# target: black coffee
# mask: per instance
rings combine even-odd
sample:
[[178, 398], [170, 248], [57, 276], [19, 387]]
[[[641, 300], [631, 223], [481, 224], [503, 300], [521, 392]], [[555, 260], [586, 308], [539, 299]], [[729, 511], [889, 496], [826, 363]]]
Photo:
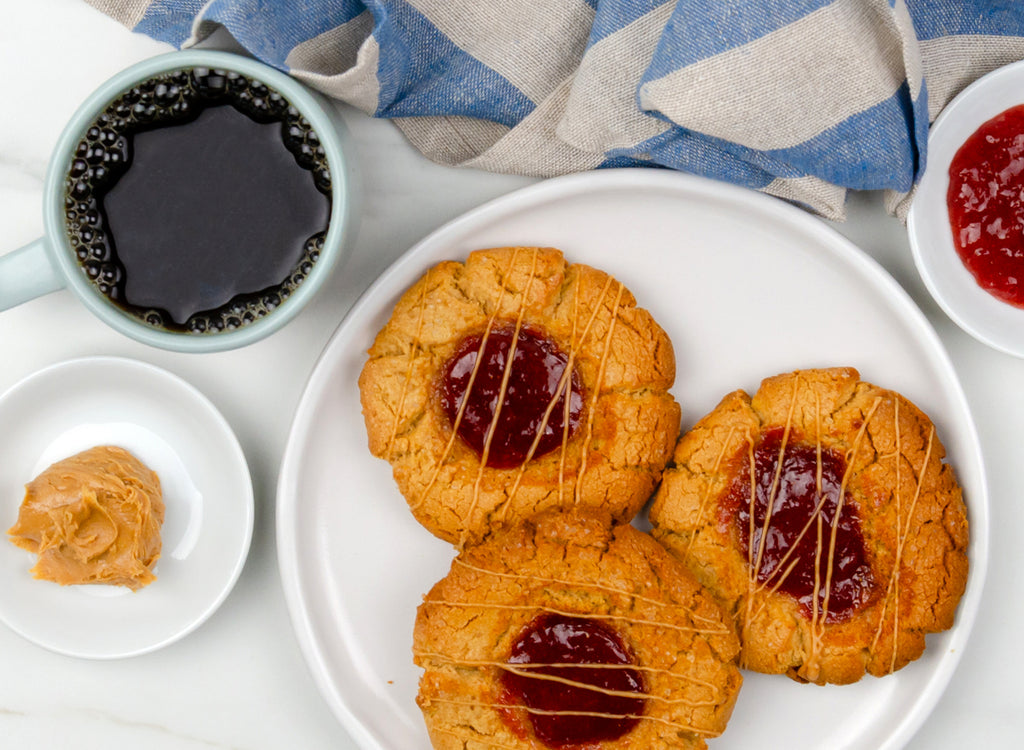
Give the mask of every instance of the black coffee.
[[302, 283], [317, 261], [330, 218], [331, 179], [324, 150], [310, 123], [278, 93], [260, 82], [232, 72], [195, 68], [162, 74], [136, 86], [113, 101], [96, 120], [79, 143], [66, 180], [66, 228], [86, 277], [104, 294], [124, 310], [157, 328], [194, 333], [214, 333], [247, 325], [274, 309]]

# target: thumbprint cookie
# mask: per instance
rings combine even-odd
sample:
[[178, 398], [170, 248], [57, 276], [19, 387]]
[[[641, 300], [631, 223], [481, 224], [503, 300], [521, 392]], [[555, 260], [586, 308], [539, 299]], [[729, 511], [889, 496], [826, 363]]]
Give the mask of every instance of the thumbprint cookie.
[[653, 535], [671, 550], [710, 589], [734, 621], [742, 641], [741, 666], [757, 672], [786, 674], [798, 681], [842, 684], [857, 681], [866, 673], [880, 677], [900, 669], [923, 653], [927, 634], [950, 628], [967, 579], [968, 523], [962, 493], [931, 419], [901, 394], [862, 381], [855, 368], [798, 371], [765, 379], [752, 398], [741, 390], [731, 394], [681, 438], [649, 514]]
[[561, 251], [551, 248], [511, 247], [476, 251], [464, 262], [438, 263], [404, 293], [372, 345], [358, 382], [371, 453], [392, 463], [394, 477], [415, 518], [434, 535], [458, 545], [481, 538], [495, 528], [550, 508], [605, 507], [617, 521], [630, 521], [651, 496], [679, 436], [680, 408], [668, 390], [675, 380], [675, 356], [667, 334], [621, 283], [598, 269], [567, 262]]
[[447, 576], [433, 587], [418, 610], [414, 628], [414, 660], [423, 670], [417, 698], [434, 748], [457, 750], [469, 747], [531, 748], [640, 748], [654, 750], [706, 748], [706, 739], [723, 733], [743, 681], [735, 661], [740, 647], [735, 632], [718, 605], [679, 562], [647, 534], [630, 525], [615, 524], [605, 510], [581, 512], [548, 511], [513, 526], [505, 526], [481, 542], [461, 548]]

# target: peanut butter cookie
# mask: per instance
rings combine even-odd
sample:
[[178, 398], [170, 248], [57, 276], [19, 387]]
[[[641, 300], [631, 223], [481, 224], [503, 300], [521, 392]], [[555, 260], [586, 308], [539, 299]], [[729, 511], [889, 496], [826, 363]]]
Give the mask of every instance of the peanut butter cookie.
[[674, 352], [666, 334], [623, 285], [602, 271], [569, 262], [553, 248], [513, 247], [476, 251], [464, 262], [443, 262], [432, 268], [400, 298], [386, 326], [377, 334], [358, 382], [371, 453], [392, 462], [394, 478], [417, 520], [435, 535], [458, 545], [479, 539], [497, 527], [550, 508], [595, 507], [608, 509], [617, 521], [630, 521], [650, 497], [678, 439], [680, 409], [669, 390], [675, 379]]
[[414, 633], [414, 659], [423, 669], [418, 698], [434, 748], [461, 750], [466, 747], [539, 748], [629, 748], [655, 750], [706, 748], [705, 740], [724, 731], [742, 682], [735, 660], [740, 646], [734, 631], [713, 599], [677, 560], [645, 533], [629, 525], [614, 524], [608, 512], [546, 512], [462, 549], [448, 575], [433, 587], [418, 610]]
[[764, 673], [784, 673], [797, 680], [819, 683], [851, 683], [868, 673], [878, 676], [892, 673], [923, 654], [926, 634], [950, 628], [967, 578], [968, 523], [961, 491], [932, 422], [920, 409], [898, 393], [863, 382], [853, 368], [796, 371], [766, 379], [752, 398], [740, 390], [731, 394], [681, 438], [650, 512], [654, 536], [674, 552], [717, 597], [736, 623], [743, 646], [740, 665]]

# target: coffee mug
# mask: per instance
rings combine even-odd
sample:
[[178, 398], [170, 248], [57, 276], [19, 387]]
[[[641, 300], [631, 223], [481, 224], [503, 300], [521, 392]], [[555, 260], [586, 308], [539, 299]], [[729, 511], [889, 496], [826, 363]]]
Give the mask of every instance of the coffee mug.
[[[347, 253], [355, 219], [355, 192], [353, 162], [345, 147], [346, 130], [329, 104], [289, 76], [250, 58], [223, 51], [194, 49], [168, 53], [131, 66], [103, 84], [81, 105], [62, 132], [48, 166], [43, 195], [44, 237], [0, 257], [0, 311], [62, 288], [69, 288], [93, 314], [120, 332], [149, 345], [181, 352], [215, 352], [248, 345], [280, 329], [297, 315]], [[152, 91], [154, 83], [179, 72], [202, 71], [204, 85], [227, 87], [241, 81], [254, 87], [243, 94], [249, 107], [254, 93], [261, 108], [269, 97], [288, 120], [280, 119], [286, 132], [288, 122], [302, 124], [296, 137], [307, 141], [303, 151], [316, 153], [303, 168], [309, 170], [310, 184], [329, 185], [320, 190], [327, 229], [305, 243], [304, 254], [284, 287], [246, 290], [249, 301], [216, 318], [190, 316], [188, 329], [179, 321], [167, 326], [167, 316], [141, 314], [145, 307], [127, 307], [97, 277], [110, 273], [117, 277], [122, 266], [91, 260], [83, 237], [91, 237], [92, 230], [83, 235], [75, 209], [76, 175], [89, 166], [87, 137], [121, 137], [97, 130], [97, 119], [116, 106], [128, 107], [136, 91]], [[145, 235], [147, 225], [137, 219], [133, 233]], [[259, 265], [259, 259], [246, 258], [242, 265]], [[138, 117], [152, 116], [142, 104]], [[145, 93], [143, 102], [152, 101], [152, 93]], [[162, 270], [148, 274], [160, 279]], [[282, 215], [289, 216], [294, 210], [285, 209]], [[163, 128], [172, 131], [177, 122]], [[89, 168], [89, 180], [97, 170]]]

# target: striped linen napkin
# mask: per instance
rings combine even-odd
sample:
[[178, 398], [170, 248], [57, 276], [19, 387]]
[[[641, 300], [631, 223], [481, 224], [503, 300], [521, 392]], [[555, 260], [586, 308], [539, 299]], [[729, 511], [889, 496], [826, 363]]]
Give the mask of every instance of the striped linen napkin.
[[847, 190], [887, 190], [887, 208], [900, 215], [924, 166], [929, 123], [955, 94], [980, 75], [1024, 57], [1024, 0], [502, 0], [86, 0], [131, 29], [179, 47], [192, 46], [223, 26], [252, 55], [373, 116], [392, 119], [419, 151], [440, 164], [543, 177], [611, 166], [651, 166], [680, 170], [742, 185], [795, 202], [828, 218], [842, 220]]

